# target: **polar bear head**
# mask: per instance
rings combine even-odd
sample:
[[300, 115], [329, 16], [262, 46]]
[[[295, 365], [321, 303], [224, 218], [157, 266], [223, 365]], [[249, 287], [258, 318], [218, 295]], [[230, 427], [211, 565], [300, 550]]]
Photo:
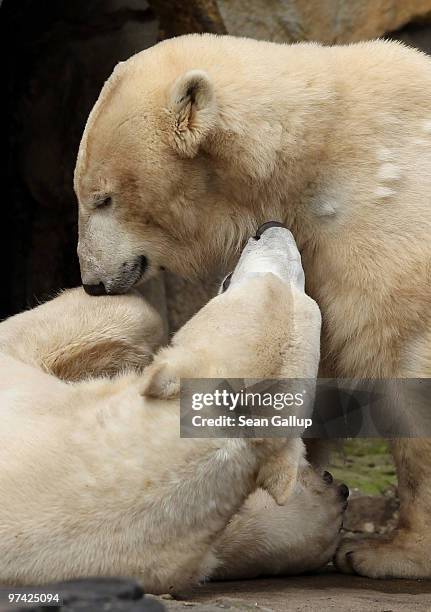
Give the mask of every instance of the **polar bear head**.
[[287, 228], [265, 224], [255, 237], [249, 239], [234, 270], [223, 282], [218, 296], [212, 299], [176, 333], [170, 345], [162, 349], [146, 372], [145, 392], [150, 396], [167, 398], [178, 395], [182, 378], [251, 378], [304, 377], [315, 378], [319, 362], [320, 348], [321, 314], [318, 306], [305, 292], [305, 281], [301, 258], [292, 234]]
[[[272, 175], [277, 154], [274, 144], [280, 138], [279, 126], [264, 119], [272, 109], [259, 110], [258, 117], [248, 110], [255, 86], [252, 80], [242, 78], [241, 88], [237, 86], [238, 70], [239, 38], [192, 35], [163, 42], [118, 65], [104, 87], [89, 117], [80, 146], [75, 173], [75, 189], [79, 202], [79, 253], [83, 282], [90, 293], [121, 293], [163, 267], [186, 277], [203, 277], [212, 268], [222, 271], [238, 253], [246, 237], [261, 223], [270, 218], [281, 219], [275, 208], [276, 197], [265, 195], [265, 179]], [[270, 203], [266, 202], [264, 215], [261, 199], [267, 197]]]

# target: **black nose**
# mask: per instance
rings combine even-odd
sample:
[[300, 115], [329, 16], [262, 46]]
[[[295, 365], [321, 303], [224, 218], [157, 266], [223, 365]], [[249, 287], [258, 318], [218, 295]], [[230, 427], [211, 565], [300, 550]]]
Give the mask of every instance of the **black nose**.
[[141, 275], [145, 272], [148, 266], [148, 260], [146, 256], [142, 255], [140, 258], [140, 263]]
[[107, 295], [107, 293], [104, 284], [101, 282], [97, 284], [83, 284], [83, 287], [85, 291], [88, 295], [95, 296]]
[[339, 493], [342, 498], [346, 499], [349, 497], [350, 491], [349, 493], [349, 489], [346, 484], [341, 484], [339, 487]]
[[268, 229], [272, 227], [279, 227], [286, 228], [284, 227], [286, 226], [279, 222], [275, 221], [270, 221], [265, 223], [259, 227], [254, 238], [258, 240], [264, 232]]

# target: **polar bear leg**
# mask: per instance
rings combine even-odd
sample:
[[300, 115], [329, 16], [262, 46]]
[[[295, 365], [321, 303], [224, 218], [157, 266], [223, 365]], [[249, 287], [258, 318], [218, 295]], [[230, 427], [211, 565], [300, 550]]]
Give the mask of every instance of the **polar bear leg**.
[[24, 363], [34, 366], [65, 380], [77, 380], [93, 376], [112, 375], [128, 368], [139, 368], [148, 364], [163, 335], [163, 327], [160, 315], [137, 294], [91, 298], [80, 288], [63, 291], [59, 296], [35, 308], [10, 318], [0, 324], [0, 350]]
[[398, 528], [390, 535], [383, 537], [372, 537], [344, 540], [336, 554], [336, 563], [338, 568], [345, 573], [354, 573], [374, 578], [429, 578], [431, 574], [431, 538], [429, 527], [431, 508], [431, 487], [429, 483], [429, 475], [431, 471], [431, 439], [418, 438], [414, 439], [400, 439], [392, 444], [394, 457], [397, 467], [400, 501], [400, 516]]
[[[429, 529], [431, 522], [431, 438], [420, 437], [398, 438], [391, 443], [397, 471], [400, 502], [400, 515], [398, 527], [392, 534], [384, 537], [370, 537], [344, 541], [337, 552], [336, 563], [339, 569], [347, 573], [357, 573], [361, 575], [376, 578], [390, 578], [394, 577], [415, 579], [431, 577], [431, 534]], [[404, 355], [402, 376], [406, 378], [414, 377], [431, 378], [431, 331], [420, 338], [416, 338]], [[431, 414], [431, 405], [430, 398], [422, 395], [402, 404], [398, 409], [411, 420], [411, 426], [416, 429], [416, 435], [429, 435]]]

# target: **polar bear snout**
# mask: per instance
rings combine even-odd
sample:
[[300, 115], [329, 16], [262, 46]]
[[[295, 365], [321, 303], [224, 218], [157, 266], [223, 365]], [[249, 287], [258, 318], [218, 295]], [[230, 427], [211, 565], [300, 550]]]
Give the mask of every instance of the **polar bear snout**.
[[144, 277], [149, 275], [150, 269], [150, 262], [146, 255], [146, 249], [138, 239], [116, 219], [113, 213], [112, 206], [101, 208], [89, 209], [80, 204], [79, 225], [79, 238], [77, 248], [82, 282], [85, 290], [89, 295], [122, 294], [126, 293]]
[[303, 293], [305, 284], [304, 272], [302, 266], [301, 257], [292, 233], [280, 223], [271, 221], [261, 226], [254, 237], [250, 238], [242, 253], [239, 261], [231, 277], [229, 284], [231, 286], [253, 277], [271, 273], [279, 277], [284, 283], [291, 283]]
[[83, 286], [86, 293], [93, 296], [122, 294], [128, 291], [142, 279], [149, 266], [147, 257], [144, 255], [140, 255], [131, 260], [123, 262], [120, 266], [118, 272], [111, 276], [103, 274], [100, 280], [93, 275], [89, 275], [87, 270], [85, 273], [81, 265], [81, 271]]

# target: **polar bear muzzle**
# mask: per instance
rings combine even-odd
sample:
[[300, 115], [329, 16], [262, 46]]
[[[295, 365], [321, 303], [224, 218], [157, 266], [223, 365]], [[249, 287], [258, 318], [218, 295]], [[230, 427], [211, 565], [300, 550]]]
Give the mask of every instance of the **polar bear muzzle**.
[[91, 296], [110, 295], [122, 294], [127, 292], [132, 287], [141, 279], [148, 267], [148, 259], [143, 255], [137, 257], [132, 261], [123, 262], [120, 272], [116, 276], [97, 283], [91, 284], [83, 282], [83, 287], [86, 293]]
[[305, 284], [304, 272], [299, 251], [292, 233], [282, 223], [275, 221], [269, 221], [258, 228], [256, 235], [249, 239], [243, 250], [237, 265], [230, 278], [226, 277], [223, 283], [223, 291], [236, 284], [241, 283], [250, 278], [271, 273], [287, 283], [292, 283], [299, 291], [304, 292]]

